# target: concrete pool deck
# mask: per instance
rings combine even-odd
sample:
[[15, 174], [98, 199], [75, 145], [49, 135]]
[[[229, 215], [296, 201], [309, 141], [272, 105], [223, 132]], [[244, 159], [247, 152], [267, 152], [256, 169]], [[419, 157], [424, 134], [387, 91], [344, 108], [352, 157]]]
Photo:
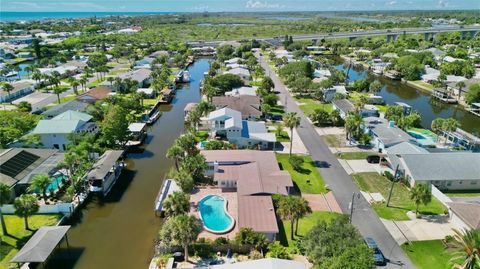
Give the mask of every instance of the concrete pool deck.
[[217, 195], [222, 197], [228, 201], [227, 210], [230, 215], [234, 218], [235, 224], [232, 230], [226, 233], [222, 234], [215, 234], [203, 229], [198, 238], [204, 238], [214, 240], [217, 238], [222, 237], [226, 238], [233, 239], [238, 231], [238, 205], [237, 194], [235, 190], [229, 191], [225, 191], [217, 187], [196, 187], [192, 192], [190, 198], [190, 214], [200, 219], [198, 207], [198, 202], [203, 198], [208, 195]]

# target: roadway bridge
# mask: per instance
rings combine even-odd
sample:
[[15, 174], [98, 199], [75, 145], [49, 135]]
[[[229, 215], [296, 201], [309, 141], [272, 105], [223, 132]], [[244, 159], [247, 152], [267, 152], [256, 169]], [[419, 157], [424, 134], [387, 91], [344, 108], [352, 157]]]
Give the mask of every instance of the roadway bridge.
[[[323, 33], [291, 36], [294, 41], [314, 40], [329, 39], [348, 38], [352, 40], [356, 38], [382, 36], [386, 36], [388, 42], [394, 40], [401, 35], [424, 34], [425, 39], [435, 38], [436, 34], [451, 32], [460, 32], [463, 38], [467, 36], [475, 37], [480, 31], [480, 26], [452, 26], [450, 27], [446, 26], [445, 27], [411, 28], [394, 29], [374, 30], [368, 30], [349, 32], [341, 32]], [[196, 41], [186, 42], [190, 45], [196, 47], [215, 47], [226, 41], [219, 40], [217, 41]], [[276, 45], [280, 44], [284, 41], [284, 37], [271, 37], [267, 38], [254, 38], [259, 41], [264, 41]]]

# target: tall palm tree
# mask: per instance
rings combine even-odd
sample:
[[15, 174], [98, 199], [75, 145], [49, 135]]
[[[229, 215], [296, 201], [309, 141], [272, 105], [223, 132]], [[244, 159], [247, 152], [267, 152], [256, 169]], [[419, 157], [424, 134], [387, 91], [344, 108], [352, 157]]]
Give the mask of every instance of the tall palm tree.
[[190, 196], [182, 191], [177, 191], [179, 192], [174, 192], [167, 197], [164, 201], [163, 203], [163, 207], [165, 214], [165, 216], [169, 217], [173, 217], [181, 215], [188, 213], [190, 206]]
[[178, 145], [174, 144], [168, 150], [166, 154], [166, 157], [169, 158], [174, 159], [175, 163], [176, 170], [178, 171], [179, 169], [179, 162], [184, 156], [185, 158], [185, 153]]
[[297, 210], [299, 205], [298, 198], [299, 197], [293, 196], [285, 196], [280, 199], [277, 212], [283, 220], [289, 220], [290, 222], [290, 239], [293, 240], [294, 238], [294, 222], [298, 215]]
[[79, 79], [79, 83], [81, 84], [83, 92], [85, 92], [86, 88], [86, 84], [88, 80], [86, 77], [82, 77]]
[[115, 78], [110, 76], [106, 78], [108, 79], [107, 80], [110, 84], [110, 86], [113, 86], [113, 82], [115, 79]]
[[73, 89], [74, 93], [78, 95], [78, 87], [80, 84], [80, 82], [76, 80], [72, 82], [71, 85]]
[[43, 77], [41, 73], [39, 72], [41, 71], [36, 70], [34, 72], [33, 70], [32, 77], [31, 75], [32, 79], [33, 79], [38, 83]]
[[212, 102], [213, 96], [215, 96], [217, 93], [216, 89], [212, 86], [209, 84], [205, 84], [202, 90], [203, 94], [207, 97], [207, 101], [210, 102]]
[[42, 193], [44, 201], [48, 200], [47, 199], [47, 195], [46, 194], [48, 186], [50, 185], [52, 181], [51, 177], [46, 174], [39, 174], [34, 176], [32, 181], [28, 189], [30, 192], [39, 191]]
[[297, 116], [297, 113], [293, 112], [287, 112], [284, 118], [284, 123], [286, 127], [290, 129], [290, 146], [289, 155], [290, 157], [292, 153], [293, 135], [293, 129], [298, 127], [299, 125], [300, 127], [300, 117]]
[[362, 119], [360, 115], [358, 114], [351, 114], [346, 117], [345, 121], [346, 139], [350, 139], [354, 137], [359, 137], [361, 131], [360, 127], [362, 123]]
[[[458, 247], [459, 251], [455, 252], [455, 253], [451, 260], [454, 264], [453, 268], [460, 269], [476, 269], [480, 268], [480, 230], [476, 229], [461, 231], [454, 229], [455, 234], [454, 235], [455, 240], [454, 244]], [[461, 260], [461, 264], [457, 263]]]
[[61, 102], [60, 98], [60, 94], [63, 92], [62, 88], [58, 87], [60, 86], [55, 86], [53, 89], [54, 94], [58, 95], [57, 96], [58, 104], [62, 103]]
[[21, 196], [17, 197], [14, 201], [15, 214], [20, 217], [24, 217], [24, 222], [25, 228], [26, 230], [30, 230], [28, 224], [28, 217], [38, 212], [39, 208], [39, 206], [37, 200], [34, 195], [28, 194], [22, 194]]
[[456, 83], [456, 85], [458, 88], [458, 100], [460, 100], [463, 89], [464, 87], [465, 89], [466, 85], [464, 81], [460, 81]]
[[410, 199], [414, 202], [416, 206], [415, 213], [418, 214], [420, 204], [422, 204], [426, 205], [431, 202], [432, 198], [432, 195], [430, 190], [426, 184], [417, 184], [411, 189], [410, 194]]
[[188, 261], [188, 246], [196, 241], [202, 229], [202, 226], [199, 221], [195, 216], [189, 215], [180, 215], [175, 217], [167, 219], [159, 233], [160, 240], [167, 245], [181, 245], [184, 250], [184, 255], [185, 261]]
[[302, 197], [298, 197], [298, 198], [295, 196], [297, 200], [296, 202], [297, 204], [296, 210], [294, 215], [295, 219], [295, 235], [297, 235], [298, 227], [299, 220], [309, 214], [312, 213], [312, 210], [307, 200], [306, 200]]
[[2, 228], [3, 235], [7, 235], [8, 233], [6, 225], [3, 214], [2, 215], [1, 208], [2, 206], [10, 201], [11, 197], [11, 191], [10, 187], [3, 183], [0, 183], [0, 220]]
[[10, 101], [10, 95], [12, 90], [13, 92], [14, 88], [10, 83], [6, 82], [5, 81], [2, 85], [3, 90], [7, 92], [8, 98]]

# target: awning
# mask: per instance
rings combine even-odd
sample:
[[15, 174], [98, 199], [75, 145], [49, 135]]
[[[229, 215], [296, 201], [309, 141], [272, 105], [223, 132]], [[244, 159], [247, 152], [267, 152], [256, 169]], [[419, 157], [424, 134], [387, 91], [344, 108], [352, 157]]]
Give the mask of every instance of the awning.
[[41, 263], [45, 262], [52, 252], [69, 230], [71, 226], [44, 226], [35, 232], [35, 233], [15, 256], [10, 262], [13, 263], [23, 263], [30, 262]]

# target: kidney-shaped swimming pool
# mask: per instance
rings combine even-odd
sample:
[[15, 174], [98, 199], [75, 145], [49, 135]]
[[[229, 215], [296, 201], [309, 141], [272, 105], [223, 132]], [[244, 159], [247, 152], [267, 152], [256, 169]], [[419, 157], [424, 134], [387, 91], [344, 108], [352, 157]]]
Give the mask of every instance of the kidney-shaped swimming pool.
[[227, 211], [227, 201], [223, 197], [216, 195], [207, 195], [200, 200], [198, 204], [198, 208], [200, 213], [200, 216], [203, 222], [204, 227], [207, 231], [218, 234], [230, 232], [229, 231], [234, 227], [235, 221], [231, 215]]

